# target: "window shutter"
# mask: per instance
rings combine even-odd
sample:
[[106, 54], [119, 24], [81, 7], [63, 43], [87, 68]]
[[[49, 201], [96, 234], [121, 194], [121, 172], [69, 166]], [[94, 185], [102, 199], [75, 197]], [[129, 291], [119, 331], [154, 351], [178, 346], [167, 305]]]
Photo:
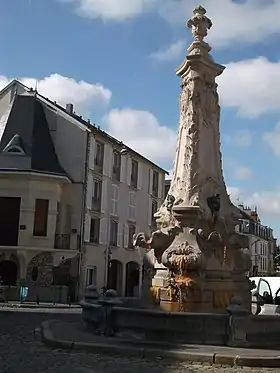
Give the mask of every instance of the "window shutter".
[[131, 220], [135, 220], [136, 218], [136, 193], [134, 192], [129, 192], [129, 197], [128, 214], [128, 218]]
[[127, 159], [127, 157], [123, 155], [121, 157], [121, 167], [120, 178], [120, 182], [125, 183], [127, 182], [126, 168], [127, 162], [128, 164]]
[[91, 216], [89, 214], [85, 214], [84, 229], [84, 240], [85, 242], [89, 242], [90, 240], [90, 230], [91, 220]]
[[128, 224], [124, 224], [124, 248], [128, 248], [129, 230], [129, 228]]
[[165, 175], [163, 173], [159, 172], [159, 184], [158, 195], [160, 200], [163, 201], [164, 197], [164, 189]]
[[87, 209], [91, 209], [92, 208], [92, 204], [93, 188], [93, 175], [90, 171], [88, 174], [87, 188], [86, 195], [86, 207]]
[[119, 213], [119, 187], [117, 186], [115, 186], [115, 215], [118, 215]]
[[115, 205], [114, 201], [115, 202], [114, 198], [115, 194], [115, 185], [111, 185], [111, 191], [110, 206], [110, 213], [114, 215], [115, 213]]
[[148, 196], [148, 225], [151, 225], [152, 223], [152, 200], [150, 196]]
[[105, 245], [107, 244], [107, 220], [108, 222], [107, 218], [103, 218], [101, 219], [100, 220], [100, 230], [99, 243]]
[[153, 182], [153, 169], [150, 169], [149, 172], [149, 194], [153, 195], [152, 194]]
[[141, 162], [139, 162], [138, 165], [138, 188], [139, 190], [143, 189], [143, 166]]
[[119, 189], [117, 185], [112, 185], [111, 202], [111, 208], [110, 210], [112, 215], [118, 215], [118, 207], [119, 193]]
[[117, 241], [117, 246], [120, 247], [122, 246], [123, 242], [123, 236], [122, 223], [118, 223]]
[[105, 144], [104, 149], [104, 163], [103, 172], [105, 176], [111, 177], [112, 175], [113, 156], [113, 150], [111, 145], [109, 144]]
[[131, 183], [131, 177], [132, 165], [132, 161], [130, 157], [127, 157], [127, 185], [129, 185], [130, 187]]
[[107, 207], [108, 201], [108, 190], [107, 186], [108, 184], [108, 180], [103, 180], [102, 185], [102, 189], [101, 206], [101, 212], [104, 213], [107, 211], [108, 205]]
[[136, 193], [132, 193], [132, 220], [136, 220]]
[[95, 169], [94, 168], [94, 164], [95, 150], [95, 140], [93, 136], [91, 134], [90, 137], [90, 144], [89, 157], [88, 162], [90, 171], [91, 170]]

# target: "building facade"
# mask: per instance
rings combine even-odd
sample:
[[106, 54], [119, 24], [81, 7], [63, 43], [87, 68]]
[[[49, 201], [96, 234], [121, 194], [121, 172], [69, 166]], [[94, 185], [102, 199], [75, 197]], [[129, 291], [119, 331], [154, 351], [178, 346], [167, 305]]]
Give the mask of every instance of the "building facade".
[[120, 296], [137, 296], [141, 290], [142, 258], [139, 252], [133, 248], [133, 235], [141, 231], [149, 233], [155, 226], [153, 215], [163, 201], [164, 195], [164, 189], [165, 171], [100, 130], [93, 128], [90, 138], [89, 157], [87, 172], [86, 206], [85, 221], [85, 252], [82, 272], [85, 276], [82, 281], [86, 285], [95, 284], [99, 290], [103, 287], [114, 288]]
[[132, 232], [140, 229], [148, 232], [152, 225], [151, 214], [155, 205], [161, 202], [164, 191], [164, 171], [137, 153], [75, 114], [73, 105], [69, 104], [64, 108], [42, 96], [37, 92], [26, 87], [17, 81], [13, 81], [0, 93], [0, 279], [2, 284], [16, 286], [21, 283], [29, 286], [29, 297], [33, 299], [49, 300], [57, 295], [57, 285], [63, 298], [77, 292], [77, 287], [82, 294], [84, 287], [89, 284], [96, 284], [99, 289], [110, 281], [121, 295], [134, 293], [126, 283], [127, 272], [133, 275], [135, 279], [140, 272], [141, 259], [137, 251], [132, 249], [131, 240]]
[[252, 263], [252, 267], [250, 272], [250, 276], [268, 276], [274, 274], [274, 262], [273, 258], [276, 247], [276, 240], [273, 236], [273, 232], [272, 228], [262, 225], [258, 214], [256, 210], [252, 210], [248, 207], [241, 205], [239, 205], [240, 210], [242, 217], [238, 226], [236, 230], [242, 234], [246, 234], [249, 238]]

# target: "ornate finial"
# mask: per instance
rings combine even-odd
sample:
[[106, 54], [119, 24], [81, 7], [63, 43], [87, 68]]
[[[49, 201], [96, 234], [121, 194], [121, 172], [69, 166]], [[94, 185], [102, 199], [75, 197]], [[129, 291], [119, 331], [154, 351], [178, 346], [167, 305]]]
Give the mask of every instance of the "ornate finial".
[[188, 20], [186, 26], [191, 29], [192, 33], [193, 36], [196, 41], [202, 41], [207, 35], [207, 30], [211, 28], [212, 27], [212, 23], [210, 19], [206, 16], [205, 17], [206, 12], [205, 8], [201, 7], [203, 6], [197, 6], [193, 11], [193, 17]]

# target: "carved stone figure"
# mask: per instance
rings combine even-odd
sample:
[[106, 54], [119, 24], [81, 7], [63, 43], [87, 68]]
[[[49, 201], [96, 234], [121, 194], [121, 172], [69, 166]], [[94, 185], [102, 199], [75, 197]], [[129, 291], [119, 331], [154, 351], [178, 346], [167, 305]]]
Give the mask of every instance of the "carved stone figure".
[[[220, 107], [215, 78], [223, 72], [224, 67], [215, 63], [209, 53], [212, 48], [203, 41], [212, 25], [211, 20], [205, 15], [206, 11], [202, 6], [195, 8], [193, 17], [187, 22], [187, 27], [191, 28], [195, 40], [188, 49], [188, 55], [176, 72], [181, 79], [180, 110], [180, 118], [173, 176], [167, 197], [155, 215], [158, 228], [149, 238], [142, 232], [135, 237], [135, 246], [146, 247], [150, 256], [154, 255], [155, 276], [153, 280], [154, 294], [161, 294], [161, 304], [170, 303], [171, 310], [175, 297], [180, 304], [180, 310], [187, 310], [181, 304], [192, 303], [198, 310], [211, 311], [215, 308], [214, 301], [216, 288], [219, 288], [219, 299], [229, 299], [234, 294], [238, 293], [248, 301], [249, 287], [244, 275], [250, 265], [249, 256], [245, 249], [249, 247], [248, 237], [240, 235], [234, 230], [241, 212], [230, 201], [223, 177], [220, 147], [220, 136], [219, 129]], [[190, 289], [200, 289], [204, 292], [192, 293]], [[191, 286], [186, 284], [196, 284]]]

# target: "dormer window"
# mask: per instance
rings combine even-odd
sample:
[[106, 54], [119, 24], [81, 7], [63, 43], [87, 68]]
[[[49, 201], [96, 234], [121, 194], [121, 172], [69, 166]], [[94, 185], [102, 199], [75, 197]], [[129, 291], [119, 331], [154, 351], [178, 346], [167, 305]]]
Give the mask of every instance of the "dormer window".
[[3, 154], [4, 153], [19, 155], [26, 155], [26, 152], [25, 152], [22, 138], [18, 135], [15, 135], [6, 146], [3, 150]]
[[19, 154], [25, 154], [25, 152], [20, 147], [14, 146], [13, 147], [9, 147], [6, 151], [6, 149], [4, 149], [4, 152], [8, 153]]

